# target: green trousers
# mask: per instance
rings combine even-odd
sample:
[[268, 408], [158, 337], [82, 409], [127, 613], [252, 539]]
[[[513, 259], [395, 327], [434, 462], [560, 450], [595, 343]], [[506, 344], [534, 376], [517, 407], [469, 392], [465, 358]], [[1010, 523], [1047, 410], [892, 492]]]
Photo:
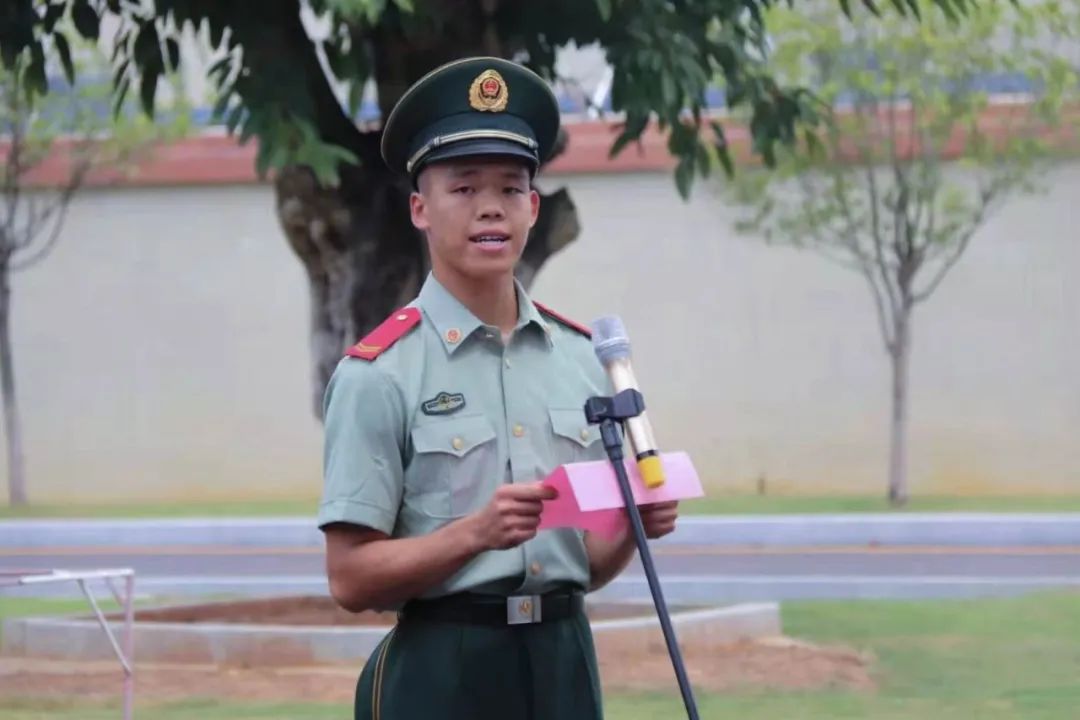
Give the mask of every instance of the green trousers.
[[601, 691], [593, 638], [587, 617], [581, 616], [535, 624], [498, 627], [407, 619], [399, 622], [383, 640], [365, 664], [356, 688], [355, 720], [602, 720]]

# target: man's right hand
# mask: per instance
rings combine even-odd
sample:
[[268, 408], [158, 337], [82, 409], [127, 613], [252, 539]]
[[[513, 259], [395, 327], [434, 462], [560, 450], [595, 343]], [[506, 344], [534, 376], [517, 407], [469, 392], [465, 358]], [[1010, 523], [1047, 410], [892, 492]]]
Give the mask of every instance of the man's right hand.
[[534, 537], [537, 533], [544, 501], [557, 498], [557, 490], [537, 482], [525, 484], [504, 484], [497, 489], [487, 506], [469, 518], [479, 547], [481, 551], [513, 548]]

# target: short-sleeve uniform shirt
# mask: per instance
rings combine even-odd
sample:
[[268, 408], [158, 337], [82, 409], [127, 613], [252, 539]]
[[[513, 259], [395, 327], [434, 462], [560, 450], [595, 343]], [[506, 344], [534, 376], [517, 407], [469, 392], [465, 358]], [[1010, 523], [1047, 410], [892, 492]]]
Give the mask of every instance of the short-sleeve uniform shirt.
[[[583, 406], [589, 397], [610, 393], [609, 382], [586, 335], [538, 308], [516, 282], [520, 320], [505, 344], [498, 329], [481, 322], [430, 274], [416, 299], [408, 305], [421, 311], [420, 323], [372, 360], [344, 357], [329, 382], [325, 398], [324, 493], [318, 516], [320, 528], [337, 521], [370, 527], [397, 538], [426, 535], [452, 521], [483, 509], [501, 483], [528, 483], [541, 480], [563, 463], [605, 459], [598, 427], [587, 424]], [[572, 529], [548, 529], [516, 548], [482, 553], [424, 596], [436, 596], [463, 591], [537, 593], [568, 584], [588, 588], [589, 572], [582, 532]]]

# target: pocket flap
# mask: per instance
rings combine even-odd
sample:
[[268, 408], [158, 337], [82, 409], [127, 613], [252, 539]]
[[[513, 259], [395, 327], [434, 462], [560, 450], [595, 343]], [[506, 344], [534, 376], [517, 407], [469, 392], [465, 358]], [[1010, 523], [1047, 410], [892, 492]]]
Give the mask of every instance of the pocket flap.
[[555, 434], [573, 441], [583, 447], [588, 447], [600, 438], [600, 432], [599, 427], [587, 424], [583, 406], [582, 408], [548, 408], [553, 430]]
[[460, 458], [476, 447], [495, 438], [495, 431], [484, 415], [471, 415], [442, 420], [413, 428], [411, 436], [416, 453], [444, 452]]

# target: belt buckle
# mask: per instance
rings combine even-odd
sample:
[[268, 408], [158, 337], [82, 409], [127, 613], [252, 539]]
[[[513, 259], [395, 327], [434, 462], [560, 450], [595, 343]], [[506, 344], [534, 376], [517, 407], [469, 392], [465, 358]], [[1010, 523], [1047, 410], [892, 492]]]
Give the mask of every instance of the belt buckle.
[[541, 595], [524, 595], [522, 596], [511, 596], [507, 598], [507, 624], [513, 625], [537, 623], [541, 621]]

